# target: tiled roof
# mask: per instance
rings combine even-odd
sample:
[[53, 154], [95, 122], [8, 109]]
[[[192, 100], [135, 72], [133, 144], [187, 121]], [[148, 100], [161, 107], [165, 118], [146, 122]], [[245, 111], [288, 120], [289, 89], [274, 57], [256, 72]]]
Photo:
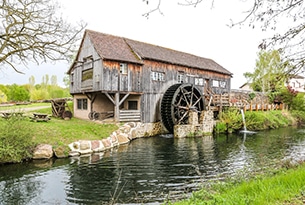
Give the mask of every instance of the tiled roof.
[[233, 74], [218, 64], [214, 61], [210, 59], [205, 58], [182, 52], [170, 49], [163, 47], [141, 42], [121, 37], [110, 35], [89, 30], [86, 30], [86, 32], [89, 36], [95, 48], [101, 57], [105, 59], [112, 60], [116, 60], [135, 63], [143, 63], [142, 60], [148, 59], [178, 65], [189, 67], [213, 71], [225, 74], [231, 75]]

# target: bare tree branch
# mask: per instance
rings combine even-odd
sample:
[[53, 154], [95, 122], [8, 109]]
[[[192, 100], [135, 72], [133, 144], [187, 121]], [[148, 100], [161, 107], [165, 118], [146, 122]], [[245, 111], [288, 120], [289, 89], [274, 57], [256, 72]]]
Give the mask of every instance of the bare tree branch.
[[[159, 11], [159, 12], [162, 16], [163, 14], [160, 8], [161, 4], [161, 1], [163, 0], [159, 0], [158, 3], [158, 5], [153, 9], [143, 14], [144, 17], [148, 18], [149, 17], [151, 13], [153, 13], [157, 11]], [[150, 2], [147, 0], [142, 0], [148, 4]]]
[[[245, 16], [239, 21], [235, 22], [231, 21], [230, 27], [247, 24], [252, 28], [260, 27], [263, 31], [272, 30], [275, 32], [283, 20], [288, 23], [286, 31], [278, 33], [271, 37], [263, 40], [259, 47], [261, 49], [276, 49], [280, 51], [282, 56], [281, 55], [283, 61], [289, 61], [292, 66], [291, 71], [296, 73], [304, 70], [305, 63], [305, 53], [304, 49], [305, 45], [305, 25], [304, 21], [305, 17], [305, 1], [301, 0], [243, 0], [246, 2], [253, 2], [247, 11], [243, 12]], [[193, 6], [195, 7], [199, 4], [204, 2], [204, 0], [177, 0], [178, 4], [184, 6]], [[160, 4], [162, 0], [159, 0], [159, 4], [157, 8], [149, 12], [149, 14], [159, 9]], [[212, 7], [214, 6], [214, 0], [205, 0], [207, 1], [211, 1]], [[149, 0], [144, 1], [149, 2]]]
[[80, 34], [86, 26], [84, 23], [74, 26], [64, 21], [62, 17], [58, 13], [60, 7], [51, 0], [3, 0], [0, 4], [0, 65], [6, 65], [12, 68], [17, 72], [16, 65], [21, 63], [26, 64], [31, 61], [38, 64], [47, 61], [70, 60], [71, 53], [76, 52], [76, 44], [81, 36]]

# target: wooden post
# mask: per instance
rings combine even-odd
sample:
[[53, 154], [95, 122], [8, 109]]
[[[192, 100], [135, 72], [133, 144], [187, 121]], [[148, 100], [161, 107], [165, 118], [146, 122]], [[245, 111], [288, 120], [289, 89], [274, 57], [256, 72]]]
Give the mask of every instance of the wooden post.
[[120, 96], [119, 92], [117, 92], [115, 93], [114, 102], [115, 102], [114, 105], [114, 120], [117, 122], [119, 122], [119, 115], [120, 117], [119, 110], [119, 94]]

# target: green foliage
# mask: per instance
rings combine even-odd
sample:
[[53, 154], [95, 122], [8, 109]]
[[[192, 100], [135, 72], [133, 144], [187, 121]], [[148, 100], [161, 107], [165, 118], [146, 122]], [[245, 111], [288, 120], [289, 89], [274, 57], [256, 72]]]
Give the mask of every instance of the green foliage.
[[286, 68], [290, 66], [286, 62], [285, 64], [281, 62], [281, 59], [279, 51], [275, 50], [271, 51], [268, 51], [262, 50], [259, 54], [258, 58], [256, 62], [256, 67], [253, 73], [248, 72], [244, 73], [244, 76], [251, 82], [251, 86], [254, 91], [265, 92], [275, 92], [279, 90], [283, 87], [285, 82], [287, 78], [285, 74], [285, 72]]
[[26, 122], [23, 117], [17, 116], [13, 116], [7, 119], [0, 119], [0, 163], [13, 162], [20, 162], [24, 159], [31, 157], [31, 150], [33, 147], [32, 134], [32, 130], [28, 127]]
[[16, 84], [12, 84], [14, 85], [9, 86], [9, 89], [7, 94], [8, 100], [9, 101], [29, 101], [30, 99], [30, 94], [28, 90], [23, 86], [20, 86]]
[[278, 171], [275, 175], [255, 176], [249, 180], [242, 180], [236, 184], [236, 181], [230, 182], [212, 184], [208, 189], [204, 188], [198, 192], [194, 192], [189, 199], [172, 204], [180, 205], [201, 204], [201, 205], [216, 204], [240, 205], [249, 204], [257, 205], [264, 204], [287, 204], [288, 201], [293, 202], [291, 204], [302, 204], [302, 201], [297, 202], [296, 196], [302, 196], [302, 190], [304, 190], [305, 171], [304, 173], [305, 164], [299, 165], [294, 168], [284, 172]]
[[32, 90], [30, 94], [31, 94], [31, 100], [40, 100], [49, 99], [49, 94], [46, 89], [35, 89], [33, 90]]
[[243, 126], [242, 121], [242, 117], [239, 109], [231, 108], [227, 109], [229, 110], [224, 110], [224, 111], [220, 113], [219, 117], [220, 121], [221, 122], [226, 125], [226, 130], [229, 134], [230, 133], [234, 132], [238, 130]]
[[7, 102], [7, 97], [5, 93], [4, 92], [0, 90], [0, 103]]
[[296, 118], [297, 124], [305, 124], [305, 111], [293, 110], [291, 112], [293, 117], [294, 117], [295, 120]]
[[[246, 111], [245, 116], [246, 126], [247, 130], [261, 130], [272, 129], [289, 126], [293, 123], [292, 117], [289, 117], [289, 114], [283, 111], [273, 111]], [[235, 132], [243, 128], [242, 119], [240, 111], [236, 109], [229, 109], [229, 110], [222, 112], [220, 117], [220, 121], [216, 123], [215, 130], [216, 133]]]
[[292, 100], [290, 107], [291, 110], [294, 110], [305, 111], [305, 102], [304, 93], [298, 93]]
[[249, 97], [251, 101], [252, 100], [256, 97], [256, 94], [253, 92], [249, 93]]
[[214, 132], [217, 133], [224, 133], [228, 130], [227, 129], [226, 123], [222, 122], [218, 122], [214, 127]]

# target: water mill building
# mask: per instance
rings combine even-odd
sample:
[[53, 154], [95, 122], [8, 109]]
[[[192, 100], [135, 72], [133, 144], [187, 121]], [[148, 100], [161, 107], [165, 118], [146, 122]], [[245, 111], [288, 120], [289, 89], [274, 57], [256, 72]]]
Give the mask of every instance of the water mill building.
[[173, 128], [175, 124], [185, 124], [188, 120], [188, 111], [192, 110], [199, 113], [203, 110], [205, 110], [208, 103], [207, 98], [211, 93], [216, 94], [229, 93], [231, 84], [232, 73], [217, 63], [213, 60], [155, 45], [117, 36], [102, 33], [90, 30], [86, 30], [83, 37], [75, 59], [68, 71], [70, 78], [70, 92], [73, 97], [74, 103], [74, 116], [83, 119], [91, 119], [102, 120], [110, 118], [117, 122], [139, 121], [143, 123], [162, 122], [165, 127], [169, 132], [173, 132]]

